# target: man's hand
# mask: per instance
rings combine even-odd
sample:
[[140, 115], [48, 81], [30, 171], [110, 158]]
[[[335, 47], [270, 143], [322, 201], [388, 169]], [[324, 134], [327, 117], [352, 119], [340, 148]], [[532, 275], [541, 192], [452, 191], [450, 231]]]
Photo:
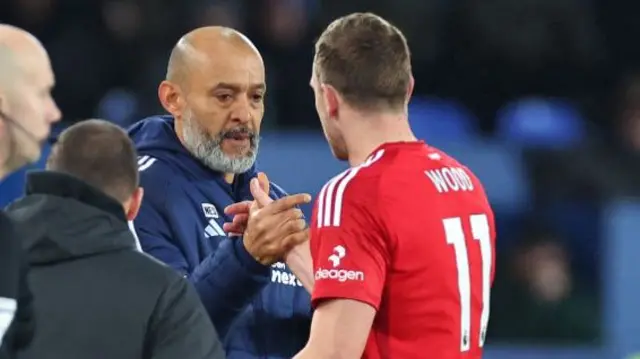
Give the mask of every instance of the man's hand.
[[[269, 191], [269, 180], [263, 173], [259, 173], [258, 176], [259, 187], [255, 190], [252, 189], [252, 193], [255, 199], [254, 201], [245, 201], [233, 204], [225, 208], [225, 214], [234, 216], [232, 222], [224, 224], [224, 230], [232, 236], [242, 236], [246, 230], [249, 219], [249, 214], [252, 210], [252, 207], [259, 209], [267, 206], [274, 202], [268, 195]], [[282, 256], [285, 262], [296, 276], [303, 284], [306, 290], [311, 293], [314, 281], [311, 255], [308, 240], [304, 240], [295, 245], [287, 252]], [[308, 229], [303, 232], [308, 239]]]
[[249, 216], [250, 209], [253, 201], [243, 201], [227, 206], [224, 210], [225, 214], [233, 217], [232, 222], [228, 222], [223, 224], [223, 230], [228, 233], [230, 237], [238, 236], [242, 236], [246, 229]]
[[267, 177], [263, 172], [259, 172], [257, 177], [261, 190], [265, 193], [265, 197], [259, 193], [258, 196], [262, 202], [253, 204], [257, 201], [243, 201], [227, 206], [224, 210], [225, 214], [233, 216], [232, 222], [223, 224], [223, 229], [230, 237], [243, 235], [246, 229], [250, 211], [252, 205], [257, 205], [261, 208], [274, 201], [268, 195], [270, 187], [270, 183]]
[[[303, 218], [302, 211], [295, 207], [311, 201], [311, 196], [307, 194], [299, 194], [287, 196], [274, 201], [268, 197], [268, 192], [264, 192], [266, 176], [262, 175], [262, 181], [253, 178], [249, 187], [255, 200], [249, 204], [245, 202], [238, 204], [240, 209], [249, 205], [249, 212], [243, 236], [243, 242], [247, 250], [256, 260], [264, 265], [270, 265], [281, 259], [292, 248], [308, 239], [306, 231], [306, 223]], [[242, 229], [242, 220], [235, 221], [237, 226], [232, 223], [224, 225], [230, 232], [241, 233]], [[233, 209], [228, 207], [225, 212], [230, 215]]]

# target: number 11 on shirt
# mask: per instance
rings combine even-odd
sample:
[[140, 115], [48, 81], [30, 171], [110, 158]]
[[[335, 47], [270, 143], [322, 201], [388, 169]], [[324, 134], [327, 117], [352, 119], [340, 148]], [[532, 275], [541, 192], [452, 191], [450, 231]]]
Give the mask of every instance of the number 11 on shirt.
[[[460, 347], [461, 353], [470, 350], [471, 304], [471, 291], [469, 261], [464, 231], [460, 217], [447, 218], [443, 220], [444, 229], [447, 243], [453, 246], [456, 261], [458, 285], [460, 298], [461, 332]], [[490, 282], [492, 258], [491, 243], [491, 237], [488, 219], [485, 214], [477, 214], [469, 217], [472, 234], [473, 239], [479, 242], [482, 262], [482, 296], [483, 304], [480, 321], [479, 344], [482, 347], [484, 343], [486, 334], [489, 317], [490, 295]]]

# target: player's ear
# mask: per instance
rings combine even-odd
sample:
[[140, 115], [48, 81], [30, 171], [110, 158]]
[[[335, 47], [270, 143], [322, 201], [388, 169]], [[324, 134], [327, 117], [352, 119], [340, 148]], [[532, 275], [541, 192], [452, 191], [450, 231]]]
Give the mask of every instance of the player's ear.
[[322, 90], [322, 94], [324, 98], [324, 103], [326, 112], [330, 118], [335, 118], [337, 117], [339, 105], [341, 101], [340, 97], [337, 91], [333, 86], [326, 84], [321, 84], [320, 86]]
[[406, 101], [407, 105], [412, 96], [414, 90], [415, 82], [413, 75], [410, 75], [409, 82], [407, 89], [407, 94]]
[[179, 87], [174, 83], [166, 80], [161, 82], [158, 88], [158, 96], [161, 103], [164, 109], [168, 112], [175, 117], [179, 117], [182, 112], [183, 106], [181, 93]]
[[126, 216], [128, 221], [133, 221], [136, 217], [140, 209], [143, 199], [144, 191], [142, 187], [138, 187], [134, 192], [126, 205]]

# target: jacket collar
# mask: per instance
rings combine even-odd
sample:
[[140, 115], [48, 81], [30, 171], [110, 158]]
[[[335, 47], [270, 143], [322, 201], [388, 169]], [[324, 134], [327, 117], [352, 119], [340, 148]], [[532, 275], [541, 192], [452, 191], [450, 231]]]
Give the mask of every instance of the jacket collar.
[[66, 173], [53, 171], [34, 171], [27, 174], [26, 191], [26, 195], [39, 194], [43, 194], [66, 198], [71, 198], [90, 206], [95, 207], [111, 214], [121, 221], [127, 221], [122, 205], [118, 201], [102, 192], [102, 191], [71, 175]]

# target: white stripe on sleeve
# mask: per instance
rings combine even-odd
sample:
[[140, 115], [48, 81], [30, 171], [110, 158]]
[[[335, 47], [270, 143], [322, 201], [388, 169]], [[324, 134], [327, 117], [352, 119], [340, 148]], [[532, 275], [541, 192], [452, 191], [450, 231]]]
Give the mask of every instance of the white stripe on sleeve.
[[384, 155], [384, 150], [380, 150], [371, 156], [361, 165], [348, 170], [331, 179], [321, 190], [318, 197], [317, 220], [317, 228], [332, 226], [336, 227], [340, 226], [343, 209], [344, 194], [348, 185], [361, 169], [369, 166], [380, 159]]

